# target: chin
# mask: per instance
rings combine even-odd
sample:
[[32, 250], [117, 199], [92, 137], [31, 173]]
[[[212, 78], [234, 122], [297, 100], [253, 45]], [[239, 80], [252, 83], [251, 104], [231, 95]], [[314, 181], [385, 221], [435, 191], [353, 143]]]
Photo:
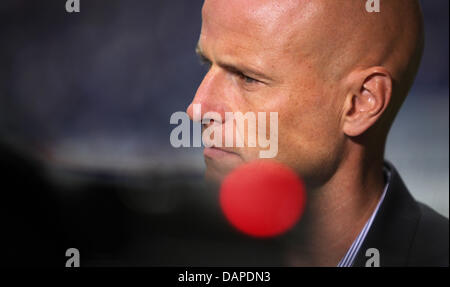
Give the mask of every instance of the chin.
[[207, 157], [205, 157], [206, 170], [205, 173], [205, 179], [210, 182], [218, 184], [221, 184], [228, 174], [230, 174], [233, 170], [239, 166], [244, 163], [240, 158], [233, 158], [233, 160], [219, 160]]
[[227, 174], [221, 173], [214, 170], [211, 170], [207, 168], [205, 172], [205, 181], [215, 186], [216, 185], [220, 186], [225, 178]]

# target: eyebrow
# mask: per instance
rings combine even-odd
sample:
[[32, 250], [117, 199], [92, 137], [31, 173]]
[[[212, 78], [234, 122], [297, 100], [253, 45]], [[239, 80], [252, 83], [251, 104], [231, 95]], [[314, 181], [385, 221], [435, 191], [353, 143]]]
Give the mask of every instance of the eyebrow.
[[[219, 61], [218, 60], [217, 64], [224, 69], [232, 73], [237, 74], [242, 74], [250, 77], [254, 77], [258, 80], [274, 81], [273, 80], [273, 79], [265, 74], [248, 67], [240, 65], [236, 65]], [[197, 55], [201, 58], [202, 61], [207, 62], [212, 62], [205, 54], [202, 50], [200, 46], [201, 45], [197, 45], [195, 50]]]

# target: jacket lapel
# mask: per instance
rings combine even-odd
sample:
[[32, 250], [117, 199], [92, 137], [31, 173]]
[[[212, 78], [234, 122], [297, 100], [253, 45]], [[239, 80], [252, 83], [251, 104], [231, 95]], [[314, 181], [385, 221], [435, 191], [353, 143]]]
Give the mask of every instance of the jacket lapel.
[[369, 257], [366, 257], [366, 251], [371, 248], [378, 249], [380, 256], [380, 266], [406, 266], [414, 237], [421, 214], [417, 203], [409, 192], [403, 181], [396, 170], [390, 163], [386, 162], [385, 165], [391, 172], [389, 185], [384, 200], [360, 249], [357, 255], [353, 266], [360, 267], [364, 267]]

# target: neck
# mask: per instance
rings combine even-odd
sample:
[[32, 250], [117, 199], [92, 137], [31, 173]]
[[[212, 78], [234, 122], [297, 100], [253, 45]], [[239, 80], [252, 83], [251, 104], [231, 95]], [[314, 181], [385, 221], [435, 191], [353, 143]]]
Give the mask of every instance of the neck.
[[370, 156], [363, 146], [353, 143], [352, 152], [347, 154], [332, 177], [322, 185], [308, 192], [307, 208], [300, 223], [286, 238], [288, 249], [288, 265], [297, 266], [336, 266], [343, 257], [372, 214], [378, 203], [385, 185], [383, 177], [383, 156], [381, 151], [381, 156]]

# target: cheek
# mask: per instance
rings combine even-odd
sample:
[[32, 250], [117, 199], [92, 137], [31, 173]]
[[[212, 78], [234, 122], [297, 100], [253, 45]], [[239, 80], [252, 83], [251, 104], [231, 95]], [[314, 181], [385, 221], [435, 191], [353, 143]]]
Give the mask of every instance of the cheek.
[[336, 112], [331, 108], [320, 105], [318, 101], [301, 102], [301, 104], [293, 105], [280, 114], [279, 133], [279, 152], [278, 159], [295, 169], [304, 177], [309, 178], [326, 176], [330, 171], [339, 157], [339, 149], [341, 138], [339, 131], [338, 116]]

